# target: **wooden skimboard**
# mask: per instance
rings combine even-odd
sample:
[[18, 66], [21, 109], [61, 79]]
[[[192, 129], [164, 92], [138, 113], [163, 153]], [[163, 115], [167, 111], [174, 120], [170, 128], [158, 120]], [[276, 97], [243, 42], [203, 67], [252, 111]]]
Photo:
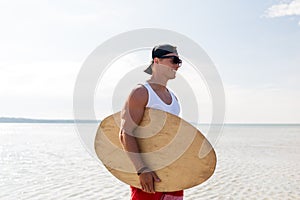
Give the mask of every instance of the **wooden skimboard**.
[[[146, 108], [144, 116], [140, 125], [134, 132], [141, 150], [141, 156], [148, 167], [155, 171], [161, 180], [161, 182], [155, 183], [155, 190], [161, 192], [177, 191], [193, 187], [202, 183], [212, 176], [216, 166], [216, 155], [214, 149], [205, 137], [197, 129], [181, 118], [163, 111], [154, 109]], [[123, 149], [119, 139], [120, 123], [120, 111], [104, 119], [99, 126], [95, 139], [95, 150], [98, 157], [109, 171], [120, 180], [134, 187], [141, 188], [136, 171], [132, 163], [127, 154]]]

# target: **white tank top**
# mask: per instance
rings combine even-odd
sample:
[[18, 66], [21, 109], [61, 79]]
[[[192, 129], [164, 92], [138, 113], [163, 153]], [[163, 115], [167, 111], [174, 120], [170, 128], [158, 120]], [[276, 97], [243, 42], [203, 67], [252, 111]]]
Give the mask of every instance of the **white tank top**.
[[178, 116], [180, 112], [180, 106], [178, 101], [172, 91], [168, 90], [169, 91], [172, 98], [172, 100], [171, 104], [167, 104], [157, 95], [148, 82], [147, 82], [142, 85], [147, 89], [148, 93], [148, 101], [146, 107], [151, 108], [162, 110]]

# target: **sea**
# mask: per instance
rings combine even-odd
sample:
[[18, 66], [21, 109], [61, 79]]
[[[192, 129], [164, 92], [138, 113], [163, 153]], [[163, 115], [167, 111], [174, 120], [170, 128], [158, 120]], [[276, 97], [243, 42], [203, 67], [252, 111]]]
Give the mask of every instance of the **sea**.
[[[25, 199], [82, 199], [125, 200], [130, 199], [130, 190], [129, 186], [115, 178], [103, 165], [100, 161], [90, 155], [82, 141], [74, 123], [0, 123], [0, 199], [6, 200]], [[217, 167], [211, 178], [199, 185], [184, 191], [184, 199], [190, 200], [225, 199], [268, 199], [275, 200], [300, 199], [300, 125], [276, 124], [225, 124], [216, 140], [212, 142], [217, 155]], [[198, 129], [203, 132], [208, 130], [207, 125], [197, 125]]]

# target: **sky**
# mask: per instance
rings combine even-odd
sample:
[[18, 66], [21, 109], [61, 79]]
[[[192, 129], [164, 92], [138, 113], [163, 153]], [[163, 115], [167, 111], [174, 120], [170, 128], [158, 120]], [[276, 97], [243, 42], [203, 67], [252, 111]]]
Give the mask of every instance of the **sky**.
[[[0, 0], [0, 100], [0, 117], [19, 117], [49, 119], [73, 119], [73, 94], [76, 78], [84, 62], [93, 50], [112, 37], [124, 32], [142, 28], [155, 28], [171, 30], [187, 36], [202, 47], [214, 63], [222, 80], [226, 97], [226, 108], [225, 123], [300, 123], [300, 0], [294, 0], [282, 1], [278, 0], [228, 1], [215, 0], [205, 1], [148, 1], [128, 0], [124, 1], [76, 0], [69, 1], [65, 0], [30, 0], [26, 1], [16, 0]], [[112, 113], [107, 107], [112, 100], [108, 93], [106, 97], [99, 87], [95, 105], [97, 117], [101, 119]], [[150, 63], [150, 51], [135, 55], [130, 55], [113, 64], [117, 66], [124, 65]], [[199, 97], [202, 122], [209, 122], [211, 118], [211, 106], [208, 93], [203, 92], [204, 95]], [[114, 87], [107, 82], [101, 85], [109, 92], [109, 86]], [[107, 74], [108, 81], [111, 77]]]

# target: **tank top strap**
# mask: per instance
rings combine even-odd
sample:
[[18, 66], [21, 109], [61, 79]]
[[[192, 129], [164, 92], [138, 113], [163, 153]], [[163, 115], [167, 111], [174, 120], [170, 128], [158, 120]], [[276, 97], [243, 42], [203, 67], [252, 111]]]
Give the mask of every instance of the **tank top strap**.
[[166, 112], [168, 112], [175, 115], [179, 115], [180, 111], [180, 106], [178, 101], [175, 95], [174, 94], [171, 90], [167, 88], [171, 96], [172, 100], [171, 104], [167, 104], [157, 95], [148, 82], [147, 82], [142, 85], [147, 89], [148, 93], [148, 101], [146, 107], [162, 110]]

